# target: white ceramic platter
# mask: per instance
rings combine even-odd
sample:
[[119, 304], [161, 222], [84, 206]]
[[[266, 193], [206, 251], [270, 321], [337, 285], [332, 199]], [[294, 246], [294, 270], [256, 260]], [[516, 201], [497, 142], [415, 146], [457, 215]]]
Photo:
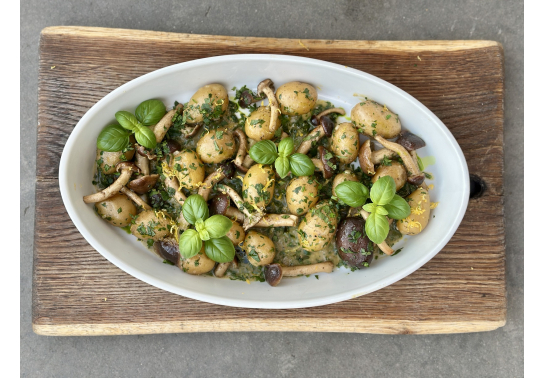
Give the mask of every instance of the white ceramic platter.
[[[150, 73], [126, 83], [106, 96], [92, 107], [76, 125], [65, 146], [60, 163], [59, 182], [62, 197], [69, 215], [80, 232], [95, 249], [111, 262], [134, 277], [162, 289], [187, 297], [216, 304], [240, 307], [285, 309], [318, 306], [346, 300], [381, 289], [409, 275], [436, 255], [450, 239], [458, 227], [466, 210], [469, 196], [469, 181], [467, 165], [459, 145], [442, 122], [422, 104], [404, 91], [378, 78], [360, 71], [336, 64], [307, 58], [278, 55], [230, 55], [196, 60], [167, 67]], [[101, 129], [115, 120], [114, 115], [119, 110], [133, 111], [140, 102], [152, 98], [161, 99], [169, 108], [175, 101], [186, 102], [199, 87], [211, 83], [222, 83], [234, 95], [230, 88], [246, 85], [254, 90], [264, 78], [271, 78], [277, 87], [289, 81], [301, 81], [310, 83], [317, 87], [319, 97], [348, 111], [365, 96], [385, 105], [392, 111], [399, 114], [403, 129], [407, 129], [423, 138], [428, 145], [418, 151], [420, 156], [434, 156], [436, 163], [426, 169], [434, 178], [430, 197], [433, 202], [439, 202], [426, 229], [420, 235], [404, 237], [394, 248], [405, 247], [398, 255], [374, 261], [369, 268], [353, 272], [342, 267], [329, 274], [320, 274], [318, 281], [314, 276], [284, 279], [278, 287], [271, 287], [267, 283], [234, 281], [206, 276], [192, 276], [164, 263], [132, 236], [108, 224], [95, 215], [92, 205], [83, 203], [82, 196], [95, 192], [92, 182], [93, 165], [95, 161], [96, 140]]]

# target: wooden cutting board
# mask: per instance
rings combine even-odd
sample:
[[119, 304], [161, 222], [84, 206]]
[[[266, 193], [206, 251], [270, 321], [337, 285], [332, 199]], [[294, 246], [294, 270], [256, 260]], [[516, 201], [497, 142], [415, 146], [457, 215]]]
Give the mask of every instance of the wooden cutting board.
[[[75, 27], [50, 27], [42, 31], [40, 44], [39, 99], [35, 238], [33, 288], [33, 328], [36, 333], [46, 335], [96, 335], [226, 331], [303, 331], [381, 333], [450, 333], [492, 330], [504, 325], [506, 313], [505, 256], [503, 205], [503, 126], [504, 72], [503, 49], [499, 43], [488, 41], [364, 41], [308, 40], [195, 35], [129, 30]], [[487, 188], [480, 198], [470, 200], [466, 215], [455, 235], [440, 253], [424, 266], [403, 280], [376, 292], [336, 304], [312, 308], [287, 310], [262, 310], [226, 307], [197, 301], [163, 291], [130, 276], [109, 262], [89, 245], [74, 226], [65, 210], [58, 187], [58, 167], [63, 147], [74, 126], [90, 107], [115, 88], [146, 73], [169, 65], [204, 57], [243, 53], [271, 53], [303, 56], [335, 62], [373, 74], [407, 91], [435, 113], [451, 131], [463, 150], [471, 173], [483, 179]]]

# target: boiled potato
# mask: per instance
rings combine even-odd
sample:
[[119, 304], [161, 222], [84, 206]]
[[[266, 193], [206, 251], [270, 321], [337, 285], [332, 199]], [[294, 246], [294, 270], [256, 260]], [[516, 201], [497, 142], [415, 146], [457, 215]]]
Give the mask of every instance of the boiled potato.
[[247, 234], [244, 240], [244, 249], [246, 253], [248, 260], [252, 265], [257, 266], [267, 265], [273, 262], [276, 252], [274, 244], [272, 240], [266, 236], [259, 233], [251, 230]]
[[284, 84], [276, 90], [276, 96], [280, 109], [282, 113], [290, 116], [301, 115], [308, 113], [315, 107], [318, 97], [316, 89], [310, 84], [297, 81]]
[[227, 91], [223, 85], [219, 84], [208, 84], [198, 89], [189, 101], [184, 111], [187, 115], [187, 123], [192, 124], [203, 122], [205, 116], [211, 119], [218, 119], [228, 108], [229, 101]]
[[232, 222], [232, 226], [226, 235], [232, 242], [234, 246], [238, 246], [244, 241], [245, 237], [245, 232], [243, 228], [238, 222], [231, 220]]
[[411, 214], [405, 219], [398, 220], [396, 224], [398, 229], [402, 234], [415, 235], [423, 231], [427, 225], [430, 217], [430, 200], [428, 191], [419, 186], [414, 192], [407, 197], [409, 205], [411, 209]]
[[308, 176], [303, 176], [295, 178], [291, 181], [286, 190], [286, 201], [290, 212], [295, 215], [302, 215], [308, 212], [309, 208], [313, 207], [318, 201], [319, 184], [315, 178]]
[[124, 227], [131, 223], [132, 217], [137, 214], [137, 210], [132, 200], [131, 200], [124, 194], [120, 193], [111, 197], [104, 201], [95, 204], [96, 211], [106, 221], [111, 224], [118, 227]]
[[242, 191], [242, 198], [251, 205], [259, 209], [262, 209], [272, 201], [275, 182], [275, 172], [271, 165], [254, 164], [248, 171], [244, 177]]
[[184, 187], [190, 190], [198, 188], [205, 178], [205, 172], [204, 165], [194, 151], [188, 150], [182, 150], [184, 151], [174, 153], [170, 163], [170, 167], [177, 178], [181, 187]]
[[373, 184], [380, 178], [385, 176], [389, 176], [393, 178], [395, 182], [396, 186], [396, 191], [399, 191], [405, 184], [407, 180], [407, 172], [404, 166], [400, 163], [396, 161], [391, 161], [391, 166], [382, 165], [377, 169], [375, 174], [372, 179]]
[[[245, 132], [247, 136], [251, 139], [258, 141], [265, 140], [269, 140], [273, 139], [275, 135], [275, 131], [270, 132], [269, 128], [271, 116], [271, 111], [270, 107], [258, 107], [247, 119], [245, 125]], [[280, 122], [277, 123], [280, 125]]]
[[135, 152], [134, 149], [124, 153], [120, 151], [116, 152], [110, 152], [104, 151], [97, 149], [96, 159], [98, 163], [99, 168], [103, 171], [104, 174], [112, 174], [116, 172], [116, 164], [123, 161], [130, 161], [133, 157]]
[[181, 257], [180, 260], [180, 268], [186, 273], [194, 275], [198, 275], [206, 273], [213, 269], [216, 263], [208, 257], [205, 253], [204, 244], [198, 254], [188, 259]]
[[355, 105], [351, 111], [351, 120], [359, 130], [369, 136], [374, 137], [375, 135], [379, 135], [387, 139], [397, 136], [401, 131], [401, 124], [398, 115], [388, 110], [385, 106], [381, 105], [374, 101], [366, 100]]
[[162, 239], [170, 234], [169, 231], [169, 221], [165, 218], [157, 216], [153, 210], [146, 210], [138, 214], [138, 215], [130, 229], [131, 233], [138, 238], [143, 240], [152, 239], [156, 241]]
[[298, 235], [301, 246], [306, 250], [313, 252], [322, 250], [325, 247], [335, 238], [336, 227], [338, 222], [336, 209], [326, 201], [321, 201], [303, 217], [298, 228]]
[[196, 151], [201, 160], [205, 163], [219, 163], [232, 157], [236, 151], [236, 144], [232, 133], [223, 128], [221, 128], [215, 131], [211, 131], [201, 137], [197, 144]]
[[359, 182], [358, 178], [355, 174], [355, 173], [350, 170], [345, 170], [345, 171], [336, 175], [333, 181], [332, 188], [332, 192], [333, 196], [336, 196], [335, 188], [341, 183], [346, 181], [350, 181]]
[[350, 164], [358, 158], [359, 145], [359, 134], [357, 128], [351, 123], [345, 122], [336, 126], [331, 137], [331, 150], [342, 163]]

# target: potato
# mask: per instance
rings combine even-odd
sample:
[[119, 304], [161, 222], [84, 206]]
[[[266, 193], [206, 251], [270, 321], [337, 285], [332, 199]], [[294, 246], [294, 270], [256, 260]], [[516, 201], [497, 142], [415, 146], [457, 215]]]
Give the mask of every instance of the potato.
[[169, 223], [167, 219], [162, 217], [158, 217], [153, 210], [146, 210], [138, 214], [134, 224], [130, 228], [131, 233], [138, 238], [143, 240], [152, 239], [156, 241], [162, 239], [170, 234], [169, 231]]
[[116, 164], [122, 161], [129, 161], [133, 158], [135, 151], [131, 150], [124, 153], [120, 151], [118, 152], [110, 152], [104, 151], [97, 149], [96, 160], [101, 163], [98, 165], [104, 174], [112, 174], [116, 172]]
[[313, 252], [322, 250], [325, 247], [335, 238], [336, 227], [338, 222], [336, 209], [326, 201], [321, 201], [303, 217], [298, 228], [298, 235], [301, 246], [306, 250]]
[[405, 184], [407, 180], [407, 172], [404, 166], [400, 163], [396, 161], [391, 161], [391, 165], [389, 166], [382, 165], [377, 169], [375, 174], [372, 179], [373, 184], [380, 178], [385, 176], [389, 176], [393, 178], [395, 182], [396, 186], [396, 191], [399, 191]]
[[313, 207], [318, 201], [319, 184], [315, 178], [308, 176], [303, 176], [295, 178], [291, 181], [286, 190], [286, 201], [290, 212], [295, 215], [302, 215], [307, 213], [310, 207]]
[[345, 170], [345, 171], [336, 175], [333, 181], [332, 188], [332, 192], [333, 196], [336, 196], [335, 188], [341, 183], [346, 181], [350, 181], [359, 182], [358, 178], [355, 174], [355, 173], [350, 170]]
[[408, 200], [411, 210], [411, 214], [405, 219], [398, 220], [396, 224], [398, 229], [402, 234], [415, 235], [423, 231], [427, 225], [430, 217], [430, 200], [428, 191], [419, 186], [413, 193], [408, 196]]
[[[271, 113], [270, 107], [263, 107], [263, 106], [256, 109], [247, 119], [245, 126], [245, 132], [247, 136], [251, 139], [258, 141], [265, 140], [269, 140], [274, 139], [275, 131], [270, 132], [269, 127], [270, 123]], [[280, 125], [280, 122], [277, 123]]]
[[342, 163], [350, 164], [358, 158], [359, 145], [359, 134], [357, 128], [351, 123], [345, 122], [336, 126], [331, 137], [331, 150]]
[[104, 201], [95, 204], [96, 211], [107, 222], [117, 227], [124, 227], [131, 223], [132, 217], [137, 214], [137, 210], [132, 200], [131, 200], [124, 194], [120, 193], [113, 196]]
[[232, 226], [231, 228], [226, 235], [232, 242], [234, 246], [238, 246], [244, 241], [245, 237], [245, 232], [243, 228], [238, 222], [231, 220], [232, 222]]
[[169, 165], [176, 176], [181, 186], [191, 190], [198, 188], [200, 184], [204, 181], [205, 173], [204, 165], [194, 151], [188, 150], [182, 150], [184, 151], [174, 153]]
[[201, 160], [205, 163], [219, 163], [232, 157], [236, 151], [236, 144], [232, 133], [223, 128], [220, 128], [215, 131], [211, 131], [201, 137], [197, 144], [196, 151]]
[[244, 177], [242, 191], [242, 198], [247, 202], [253, 206], [261, 209], [268, 205], [272, 201], [275, 182], [275, 172], [271, 165], [254, 164], [248, 171]]
[[198, 89], [189, 101], [184, 111], [187, 115], [187, 123], [192, 124], [203, 122], [205, 116], [210, 119], [218, 119], [228, 108], [229, 101], [227, 91], [223, 85], [219, 84], [208, 84]]
[[180, 260], [180, 268], [186, 273], [194, 275], [198, 275], [206, 273], [213, 269], [216, 263], [206, 255], [204, 251], [204, 242], [202, 247], [198, 254], [188, 259], [181, 257]]
[[351, 111], [351, 119], [360, 132], [364, 133], [369, 136], [373, 137], [377, 134], [387, 139], [393, 138], [401, 132], [401, 124], [398, 115], [389, 111], [385, 106], [381, 105], [374, 101], [366, 100], [355, 105]]
[[318, 97], [316, 89], [311, 84], [296, 81], [283, 84], [276, 92], [276, 96], [280, 109], [282, 113], [290, 116], [301, 115], [308, 113], [315, 107]]
[[249, 231], [244, 240], [244, 249], [246, 253], [248, 260], [252, 265], [257, 266], [267, 265], [273, 262], [276, 252], [274, 244], [272, 240], [266, 236], [259, 233], [253, 230]]

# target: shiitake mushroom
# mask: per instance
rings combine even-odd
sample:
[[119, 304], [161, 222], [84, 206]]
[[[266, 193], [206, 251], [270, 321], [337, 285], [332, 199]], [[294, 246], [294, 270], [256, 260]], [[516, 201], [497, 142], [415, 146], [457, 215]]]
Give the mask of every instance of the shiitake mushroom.
[[347, 217], [339, 224], [336, 235], [336, 245], [338, 255], [351, 266], [362, 268], [369, 266], [373, 259], [373, 244], [365, 234], [365, 222], [362, 218], [356, 217]]

